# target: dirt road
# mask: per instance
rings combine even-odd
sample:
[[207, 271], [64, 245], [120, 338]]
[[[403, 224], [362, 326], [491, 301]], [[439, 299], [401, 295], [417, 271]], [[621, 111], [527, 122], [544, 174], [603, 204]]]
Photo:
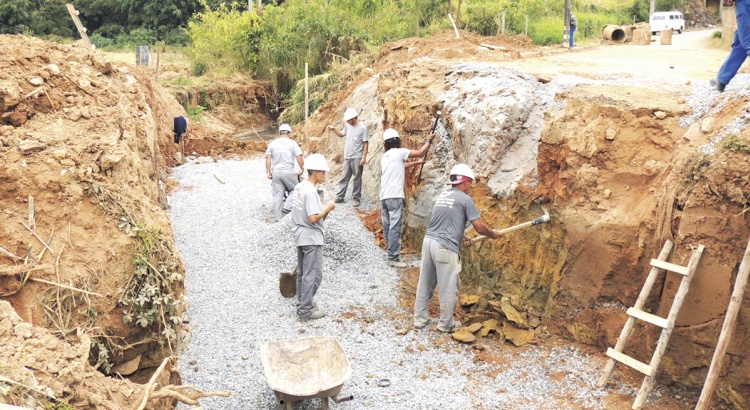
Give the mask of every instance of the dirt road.
[[720, 40], [713, 37], [714, 29], [673, 34], [671, 45], [660, 45], [660, 36], [653, 36], [651, 44], [644, 46], [628, 44], [603, 44], [592, 46], [575, 47], [571, 50], [547, 55], [545, 49], [540, 52], [542, 56], [538, 58], [527, 58], [507, 63], [507, 65], [536, 75], [547, 75], [566, 74], [596, 78], [609, 75], [656, 76], [668, 78], [681, 78], [686, 81], [709, 80], [715, 76], [718, 69], [728, 54], [728, 46], [722, 44]]

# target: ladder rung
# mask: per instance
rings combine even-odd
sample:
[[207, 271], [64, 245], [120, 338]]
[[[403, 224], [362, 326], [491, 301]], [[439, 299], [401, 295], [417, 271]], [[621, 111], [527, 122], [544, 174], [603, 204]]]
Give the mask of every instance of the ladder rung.
[[653, 376], [653, 370], [650, 366], [628, 356], [611, 348], [608, 348], [607, 353], [608, 356], [618, 361], [635, 369], [648, 376]]
[[667, 319], [630, 307], [626, 313], [630, 316], [642, 320], [662, 328], [667, 328], [668, 324], [668, 320]]
[[656, 259], [652, 259], [650, 263], [651, 266], [666, 270], [677, 273], [687, 276], [688, 272], [688, 268], [683, 266], [678, 265]]

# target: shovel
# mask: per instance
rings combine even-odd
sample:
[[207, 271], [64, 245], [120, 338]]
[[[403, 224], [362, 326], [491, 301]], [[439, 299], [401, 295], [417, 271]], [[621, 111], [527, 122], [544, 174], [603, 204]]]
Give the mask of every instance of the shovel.
[[[550, 221], [550, 216], [547, 208], [543, 206], [544, 215], [534, 219], [535, 220], [525, 222], [511, 227], [500, 230], [497, 232], [501, 235], [520, 229], [531, 226], [542, 224]], [[474, 243], [482, 241], [489, 237], [481, 235], [472, 239]]]
[[283, 272], [280, 274], [279, 285], [279, 289], [282, 296], [286, 298], [290, 298], [296, 296], [296, 285], [298, 273], [298, 267], [296, 264], [292, 272]]

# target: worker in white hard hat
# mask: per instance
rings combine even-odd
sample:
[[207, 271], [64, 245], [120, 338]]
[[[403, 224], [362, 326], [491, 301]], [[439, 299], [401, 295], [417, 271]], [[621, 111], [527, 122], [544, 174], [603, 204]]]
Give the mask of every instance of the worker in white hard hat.
[[425, 161], [406, 162], [410, 158], [423, 157], [429, 148], [435, 136], [431, 134], [426, 142], [417, 150], [411, 150], [407, 148], [401, 148], [401, 139], [399, 134], [395, 129], [389, 128], [384, 131], [383, 136], [385, 151], [381, 158], [381, 186], [379, 195], [382, 208], [381, 213], [384, 238], [386, 242], [388, 258], [387, 264], [392, 267], [403, 268], [407, 266], [404, 262], [400, 261], [401, 245], [401, 238], [405, 205], [404, 185], [405, 181], [405, 168], [421, 164]]
[[315, 186], [324, 182], [326, 174], [330, 169], [324, 156], [316, 153], [308, 156], [305, 163], [308, 174], [308, 178], [300, 183], [294, 188], [291, 215], [293, 226], [293, 232], [297, 249], [298, 274], [297, 285], [298, 318], [302, 321], [322, 318], [327, 314], [316, 307], [313, 299], [322, 281], [323, 263], [323, 251], [325, 228], [325, 218], [335, 207], [335, 203], [331, 201], [323, 206]]
[[437, 326], [438, 331], [451, 332], [460, 327], [461, 323], [454, 320], [453, 316], [457, 301], [461, 267], [460, 248], [462, 243], [471, 246], [471, 240], [463, 235], [468, 221], [476, 231], [493, 239], [497, 239], [501, 235], [496, 231], [491, 229], [480, 219], [480, 215], [473, 200], [468, 194], [475, 179], [473, 171], [465, 164], [457, 164], [450, 170], [450, 187], [439, 195], [433, 207], [431, 218], [423, 241], [421, 270], [417, 288], [414, 312], [414, 328], [423, 328], [430, 323], [428, 305], [437, 285], [439, 292], [440, 316]]
[[327, 126], [327, 130], [332, 130], [338, 137], [346, 137], [343, 167], [343, 174], [341, 178], [336, 196], [335, 202], [339, 203], [344, 202], [346, 191], [350, 180], [353, 176], [352, 191], [353, 205], [358, 208], [361, 200], [362, 180], [362, 172], [365, 164], [368, 151], [368, 146], [369, 134], [367, 128], [358, 121], [358, 112], [352, 108], [348, 108], [345, 112], [343, 118], [347, 125], [341, 131], [332, 126]]
[[[265, 154], [266, 158], [265, 164], [268, 178], [272, 180], [272, 204], [274, 217], [276, 221], [280, 220], [283, 215], [282, 210], [285, 198], [294, 188], [299, 182], [299, 176], [304, 168], [304, 161], [302, 152], [297, 142], [290, 138], [292, 131], [291, 127], [287, 124], [282, 124], [279, 128], [279, 136], [270, 143], [269, 143]], [[294, 163], [295, 158], [299, 166], [296, 172]]]

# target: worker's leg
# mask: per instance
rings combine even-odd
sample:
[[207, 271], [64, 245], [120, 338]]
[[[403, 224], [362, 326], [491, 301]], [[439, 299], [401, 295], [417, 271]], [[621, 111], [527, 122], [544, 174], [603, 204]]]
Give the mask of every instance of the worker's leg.
[[353, 180], [352, 195], [354, 201], [361, 201], [362, 181], [363, 167], [360, 162], [362, 158], [356, 158], [352, 160], [354, 182]]
[[438, 329], [444, 331], [448, 331], [453, 329], [455, 324], [453, 317], [457, 302], [458, 297], [459, 277], [461, 269], [461, 263], [458, 254], [442, 247], [435, 252], [435, 258], [436, 274], [439, 292], [440, 312], [440, 318], [438, 322]]
[[438, 242], [429, 238], [424, 238], [422, 248], [422, 259], [419, 279], [417, 287], [414, 312], [414, 326], [420, 328], [426, 326], [430, 320], [428, 309], [429, 300], [433, 297], [435, 288], [437, 284], [435, 265], [433, 262], [431, 248], [439, 246]]
[[569, 46], [570, 48], [574, 47], [574, 34], [576, 29], [575, 28], [571, 28], [570, 31], [569, 42]]
[[750, 52], [750, 1], [746, 0], [739, 0], [736, 2], [737, 28], [734, 37], [731, 50], [728, 56], [718, 72], [717, 79], [722, 85], [727, 85], [736, 74], [748, 56], [748, 52]]
[[280, 220], [283, 215], [282, 210], [284, 199], [285, 188], [283, 178], [285, 176], [274, 174], [272, 180], [272, 208], [274, 217], [276, 221]]
[[285, 197], [289, 193], [294, 190], [295, 186], [300, 182], [298, 177], [296, 173], [292, 173], [288, 174], [284, 174], [281, 178], [284, 186]]
[[383, 232], [383, 237], [387, 247], [389, 244], [390, 219], [389, 217], [388, 200], [381, 200], [381, 216]]
[[354, 159], [345, 159], [343, 163], [342, 168], [343, 175], [339, 183], [339, 188], [336, 194], [336, 201], [341, 202], [344, 200], [349, 181], [353, 174], [354, 170], [352, 166]]
[[322, 246], [311, 245], [297, 247], [298, 251], [298, 293], [299, 305], [296, 313], [300, 316], [308, 315], [314, 311], [314, 304], [313, 299], [319, 287], [322, 280], [322, 269], [323, 257]]
[[[404, 204], [405, 202], [403, 198], [391, 198], [383, 201], [387, 206], [388, 219], [390, 224], [388, 232], [386, 232], [385, 225], [385, 217], [384, 220], [384, 228], [383, 232], [386, 238], [388, 257], [389, 260], [399, 260], [401, 249], [401, 236], [403, 224], [403, 216]], [[384, 214], [386, 208], [384, 205]]]

